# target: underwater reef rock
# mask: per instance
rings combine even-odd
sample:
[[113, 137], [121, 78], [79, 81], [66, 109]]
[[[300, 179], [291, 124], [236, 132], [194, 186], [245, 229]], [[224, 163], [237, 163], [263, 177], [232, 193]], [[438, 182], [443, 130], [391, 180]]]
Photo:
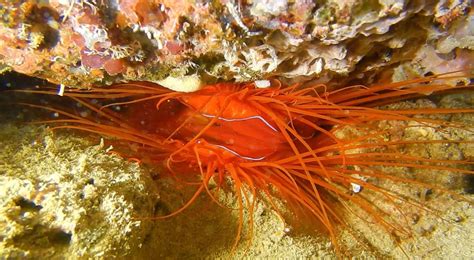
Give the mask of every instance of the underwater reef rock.
[[[22, 0], [0, 0], [0, 71], [11, 70], [73, 87], [86, 87], [135, 80], [154, 81], [167, 85], [164, 79], [179, 85], [181, 81], [172, 80], [186, 77], [184, 86], [177, 90], [189, 91], [196, 89], [204, 82], [219, 80], [247, 81], [275, 76], [295, 81], [311, 78], [327, 81], [338, 76], [367, 77], [380, 70], [402, 66], [397, 73], [422, 75], [434, 69], [430, 59], [435, 59], [436, 64], [448, 63], [457, 65], [445, 69], [464, 69], [472, 59], [474, 21], [469, 0], [446, 1], [407, 1], [401, 0], [355, 1], [261, 0], [245, 1], [223, 0], [219, 1], [145, 0], [58, 0], [44, 1]], [[433, 72], [445, 72], [440, 69]]]
[[136, 216], [148, 216], [153, 214], [154, 204], [158, 197], [151, 180], [147, 180], [148, 176], [135, 163], [127, 163], [117, 156], [106, 154], [106, 148], [100, 145], [92, 146], [80, 138], [72, 135], [53, 135], [51, 131], [41, 127], [27, 126], [18, 127], [11, 124], [1, 124], [0, 129], [0, 211], [0, 259], [26, 258], [31, 259], [52, 258], [92, 258], [125, 256], [140, 247], [152, 227], [152, 222], [135, 219]]

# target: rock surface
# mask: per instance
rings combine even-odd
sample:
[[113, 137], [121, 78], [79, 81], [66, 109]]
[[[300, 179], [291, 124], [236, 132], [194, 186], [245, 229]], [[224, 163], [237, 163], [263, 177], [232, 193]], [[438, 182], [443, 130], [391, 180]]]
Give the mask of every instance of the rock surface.
[[379, 71], [398, 68], [399, 74], [422, 75], [428, 72], [437, 73], [468, 68], [472, 60], [474, 18], [470, 0], [447, 1], [416, 1], [394, 0], [334, 1], [283, 0], [273, 1], [262, 0], [244, 1], [225, 0], [207, 1], [173, 1], [121, 0], [117, 1], [71, 0], [36, 1], [32, 0], [0, 0], [0, 70], [12, 70], [72, 87], [83, 87], [108, 84], [121, 81], [141, 80], [158, 82], [169, 77], [173, 79], [190, 76], [200, 79], [181, 87], [181, 81], [173, 81], [175, 89], [186, 91], [198, 88], [204, 83], [217, 80], [248, 81], [276, 76], [297, 81], [314, 78], [324, 81], [344, 76], [368, 78]]
[[115, 257], [128, 255], [141, 246], [152, 227], [151, 222], [134, 219], [138, 216], [152, 216], [157, 193], [151, 181], [136, 164], [125, 162], [117, 156], [106, 154], [105, 147], [98, 145], [90, 146], [80, 138], [61, 134], [56, 135], [42, 127], [25, 126], [19, 127], [12, 124], [1, 124], [0, 129], [0, 191], [0, 258], [27, 258], [31, 259], [46, 258], [78, 257], [82, 258]]

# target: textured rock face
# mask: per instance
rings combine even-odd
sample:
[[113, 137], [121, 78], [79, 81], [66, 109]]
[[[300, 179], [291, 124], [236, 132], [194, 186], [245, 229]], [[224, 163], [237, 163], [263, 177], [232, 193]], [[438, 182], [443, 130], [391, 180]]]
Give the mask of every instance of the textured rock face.
[[0, 258], [78, 258], [92, 258], [125, 256], [140, 247], [152, 227], [150, 221], [136, 220], [136, 216], [149, 216], [153, 214], [154, 202], [157, 198], [153, 185], [148, 176], [142, 172], [136, 164], [126, 163], [117, 156], [107, 155], [104, 146], [89, 147], [86, 142], [76, 137], [63, 135], [53, 136], [51, 132], [39, 127], [17, 127], [11, 124], [1, 124], [0, 129], [0, 144], [2, 148], [0, 156]]
[[192, 82], [194, 89], [201, 81], [220, 80], [251, 80], [274, 76], [297, 80], [312, 78], [327, 80], [339, 76], [367, 77], [382, 69], [398, 67], [398, 72], [419, 74], [464, 68], [472, 57], [473, 39], [473, 20], [470, 1], [405, 1], [401, 0], [355, 1], [318, 1], [298, 0], [210, 1], [80, 0], [57, 0], [47, 1], [20, 0], [14, 1], [0, 0], [0, 66], [2, 70], [12, 69], [18, 72], [47, 79], [52, 82], [81, 87], [111, 83], [126, 80], [160, 81], [168, 77], [175, 78], [192, 76], [198, 79]]

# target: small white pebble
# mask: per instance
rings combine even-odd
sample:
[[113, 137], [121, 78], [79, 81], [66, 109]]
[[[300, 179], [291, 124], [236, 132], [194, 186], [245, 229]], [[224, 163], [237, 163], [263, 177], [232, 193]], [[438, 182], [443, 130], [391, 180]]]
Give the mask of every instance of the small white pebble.
[[257, 88], [266, 88], [271, 86], [271, 84], [269, 80], [258, 80], [254, 82], [254, 83]]
[[361, 191], [362, 187], [360, 185], [353, 183], [351, 183], [351, 190], [355, 193], [359, 193]]

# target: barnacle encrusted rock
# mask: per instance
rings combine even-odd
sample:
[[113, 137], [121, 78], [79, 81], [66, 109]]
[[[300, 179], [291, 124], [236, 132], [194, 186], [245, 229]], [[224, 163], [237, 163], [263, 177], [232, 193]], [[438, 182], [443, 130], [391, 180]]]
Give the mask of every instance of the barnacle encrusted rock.
[[244, 81], [277, 76], [288, 79], [299, 80], [316, 77], [326, 81], [339, 76], [368, 77], [383, 69], [399, 67], [398, 73], [423, 75], [434, 67], [424, 55], [437, 59], [435, 64], [453, 62], [458, 65], [453, 69], [470, 67], [466, 60], [472, 60], [473, 38], [473, 19], [470, 0], [444, 1], [372, 0], [356, 1], [260, 0], [246, 1], [224, 0], [206, 1], [162, 0], [127, 0], [109, 1], [87, 0], [57, 0], [45, 1], [23, 0], [0, 0], [0, 68], [8, 67], [18, 72], [47, 79], [51, 82], [80, 87], [105, 84], [126, 80], [162, 81], [168, 77], [172, 80], [185, 76], [194, 76], [201, 79], [182, 89], [188, 91], [201, 85], [201, 81], [228, 80]]
[[51, 258], [89, 258], [125, 256], [140, 247], [152, 227], [150, 221], [143, 221], [136, 217], [153, 215], [154, 201], [158, 198], [152, 183], [137, 165], [125, 162], [117, 156], [107, 155], [104, 147], [99, 145], [90, 147], [78, 137], [62, 135], [54, 135], [49, 131], [39, 127], [26, 126], [18, 127], [11, 124], [2, 124], [0, 128], [0, 197], [0, 259], [28, 258], [32, 259]]

